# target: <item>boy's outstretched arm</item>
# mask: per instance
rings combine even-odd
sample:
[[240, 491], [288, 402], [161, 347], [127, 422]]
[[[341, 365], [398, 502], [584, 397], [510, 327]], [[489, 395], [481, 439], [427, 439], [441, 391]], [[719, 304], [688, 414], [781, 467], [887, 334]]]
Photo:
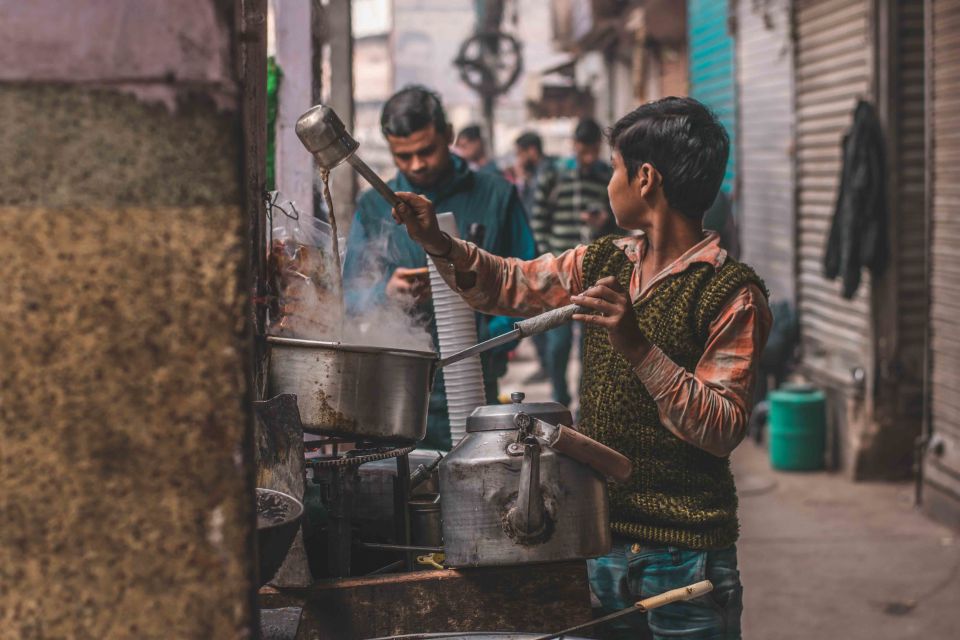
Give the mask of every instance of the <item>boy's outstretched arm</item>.
[[488, 253], [470, 243], [454, 239], [440, 231], [432, 203], [423, 196], [399, 191], [398, 196], [407, 205], [393, 210], [394, 221], [404, 224], [410, 237], [424, 248], [433, 259], [441, 275], [450, 287], [459, 293], [474, 309], [495, 315], [532, 316], [570, 303], [570, 296], [582, 290], [582, 259], [587, 247], [578, 247], [555, 257], [548, 254], [526, 261], [515, 258], [504, 258]]

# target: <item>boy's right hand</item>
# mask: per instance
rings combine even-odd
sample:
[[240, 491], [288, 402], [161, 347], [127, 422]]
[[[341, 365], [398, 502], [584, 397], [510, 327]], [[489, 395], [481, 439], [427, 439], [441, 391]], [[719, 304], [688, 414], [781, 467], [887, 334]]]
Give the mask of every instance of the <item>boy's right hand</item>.
[[407, 192], [396, 192], [397, 197], [403, 201], [406, 205], [393, 208], [392, 213], [394, 220], [399, 224], [404, 224], [409, 236], [429, 253], [437, 255], [445, 255], [450, 249], [451, 239], [440, 231], [435, 211], [432, 202], [423, 196]]

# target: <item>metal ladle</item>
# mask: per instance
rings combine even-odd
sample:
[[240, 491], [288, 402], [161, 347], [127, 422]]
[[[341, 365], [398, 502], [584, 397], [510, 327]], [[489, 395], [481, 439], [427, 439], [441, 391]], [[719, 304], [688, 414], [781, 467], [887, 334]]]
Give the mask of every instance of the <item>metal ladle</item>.
[[403, 204], [390, 187], [361, 159], [355, 153], [360, 145], [350, 134], [333, 109], [323, 104], [313, 107], [299, 117], [295, 126], [296, 133], [304, 146], [314, 157], [320, 168], [329, 171], [345, 160], [394, 208]]

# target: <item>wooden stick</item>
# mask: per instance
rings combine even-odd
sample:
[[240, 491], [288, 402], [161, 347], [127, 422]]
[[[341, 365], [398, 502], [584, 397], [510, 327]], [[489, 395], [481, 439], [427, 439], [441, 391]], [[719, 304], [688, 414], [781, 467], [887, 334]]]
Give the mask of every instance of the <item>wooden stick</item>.
[[552, 640], [637, 612], [645, 612], [675, 602], [689, 600], [702, 596], [712, 591], [713, 585], [708, 579], [694, 584], [672, 590], [637, 602], [632, 606], [611, 614], [593, 620], [589, 622], [554, 633], [536, 637], [532, 640]]
[[674, 602], [690, 600], [704, 595], [712, 591], [713, 587], [712, 583], [708, 579], [700, 582], [680, 588], [674, 589], [652, 597], [637, 602], [634, 606], [644, 611], [648, 611]]

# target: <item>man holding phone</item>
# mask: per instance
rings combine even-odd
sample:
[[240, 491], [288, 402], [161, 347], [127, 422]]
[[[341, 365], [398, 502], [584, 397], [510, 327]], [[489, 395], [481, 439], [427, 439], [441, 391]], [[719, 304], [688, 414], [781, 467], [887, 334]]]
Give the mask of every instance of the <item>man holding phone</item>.
[[[381, 130], [387, 141], [398, 172], [388, 183], [393, 190], [420, 194], [432, 200], [439, 211], [455, 211], [460, 237], [469, 238], [471, 226], [481, 225], [484, 231], [481, 246], [495, 255], [531, 259], [535, 256], [534, 242], [524, 209], [515, 188], [500, 176], [472, 171], [464, 160], [450, 152], [453, 133], [438, 95], [423, 86], [409, 86], [394, 94], [384, 106], [381, 118]], [[344, 270], [345, 295], [348, 314], [360, 314], [364, 308], [378, 306], [387, 298], [409, 301], [412, 312], [425, 316], [436, 343], [436, 329], [430, 294], [426, 255], [423, 249], [392, 222], [390, 206], [376, 193], [369, 191], [359, 198], [355, 218], [349, 234]], [[439, 375], [430, 400], [427, 437], [422, 446], [449, 450], [451, 443], [443, 378]], [[506, 371], [507, 353], [503, 350], [481, 356], [487, 402], [496, 403], [498, 394], [497, 378]], [[478, 334], [480, 341], [512, 329], [512, 322], [506, 318], [478, 314]]]

